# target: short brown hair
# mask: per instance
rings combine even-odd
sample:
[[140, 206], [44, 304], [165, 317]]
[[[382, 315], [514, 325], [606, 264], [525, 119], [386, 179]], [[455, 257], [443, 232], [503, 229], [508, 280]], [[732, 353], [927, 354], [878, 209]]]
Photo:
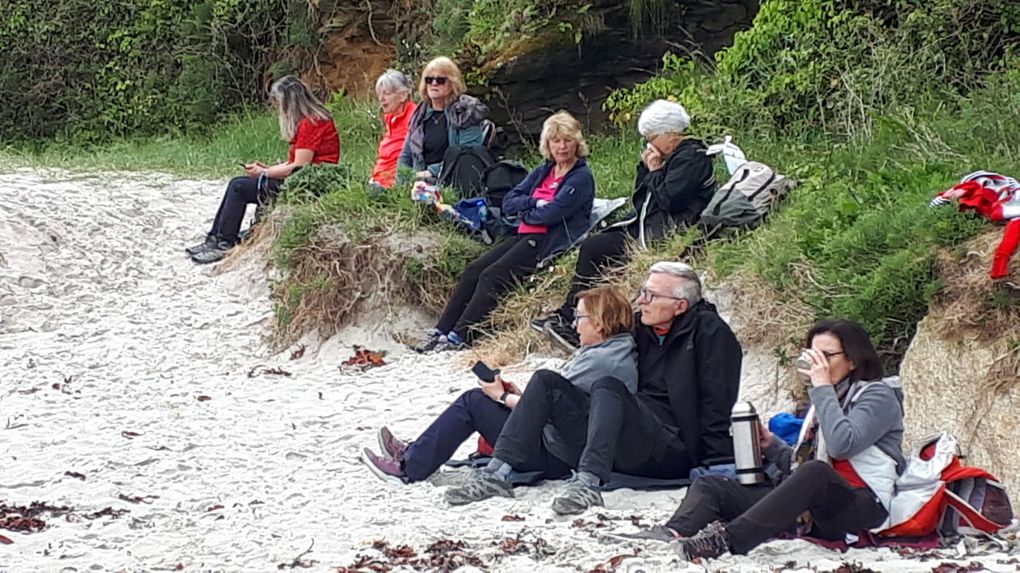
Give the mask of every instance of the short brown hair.
[[632, 331], [634, 326], [634, 311], [629, 301], [618, 288], [610, 286], [603, 286], [581, 292], [577, 296], [577, 301], [584, 300], [586, 309], [589, 313], [588, 318], [596, 326], [600, 327], [607, 338], [619, 334]]
[[430, 61], [423, 69], [419, 82], [419, 93], [423, 101], [428, 102], [429, 100], [425, 78], [430, 72], [443, 74], [451, 84], [452, 88], [450, 98], [454, 100], [466, 92], [466, 86], [458, 66], [449, 58], [444, 56], [440, 56]]

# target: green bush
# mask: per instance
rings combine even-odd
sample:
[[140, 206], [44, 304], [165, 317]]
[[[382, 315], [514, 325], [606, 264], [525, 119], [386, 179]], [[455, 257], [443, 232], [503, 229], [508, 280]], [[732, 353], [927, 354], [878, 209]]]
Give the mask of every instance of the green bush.
[[272, 56], [290, 44], [304, 46], [313, 43], [307, 14], [301, 18], [304, 3], [293, 0], [189, 0], [181, 3], [162, 0], [129, 0], [113, 3], [78, 0], [11, 0], [5, 4], [5, 18], [0, 27], [0, 86], [6, 103], [0, 108], [0, 136], [6, 140], [50, 138], [59, 135], [81, 141], [97, 141], [127, 134], [150, 134], [206, 128], [246, 103], [260, 102], [264, 95], [264, 81]]

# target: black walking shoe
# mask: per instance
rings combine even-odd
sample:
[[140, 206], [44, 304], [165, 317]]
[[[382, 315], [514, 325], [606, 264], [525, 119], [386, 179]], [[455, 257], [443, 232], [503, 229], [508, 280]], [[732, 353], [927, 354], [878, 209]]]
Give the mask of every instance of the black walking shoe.
[[234, 245], [225, 241], [218, 241], [217, 243], [204, 250], [194, 254], [190, 258], [197, 264], [208, 264], [217, 262], [225, 258]]
[[547, 324], [556, 324], [564, 322], [564, 318], [557, 312], [556, 312], [547, 316], [535, 319], [530, 322], [530, 327], [540, 333], [544, 333]]
[[712, 523], [694, 536], [675, 540], [669, 544], [678, 554], [682, 558], [689, 562], [693, 562], [697, 559], [717, 558], [730, 550], [729, 541], [723, 526], [718, 523]]
[[186, 248], [185, 250], [188, 255], [194, 255], [210, 248], [216, 245], [218, 241], [217, 236], [208, 234], [204, 242]]
[[547, 323], [544, 329], [544, 333], [548, 338], [568, 351], [572, 353], [576, 351], [580, 343], [577, 333], [572, 326], [561, 322], [559, 323]]

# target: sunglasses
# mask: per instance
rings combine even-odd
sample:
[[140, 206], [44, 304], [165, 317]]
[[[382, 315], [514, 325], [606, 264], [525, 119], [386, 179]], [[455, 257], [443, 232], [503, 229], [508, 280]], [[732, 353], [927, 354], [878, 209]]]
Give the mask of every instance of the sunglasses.
[[447, 77], [439, 76], [425, 76], [424, 80], [426, 84], [445, 85], [448, 79]]

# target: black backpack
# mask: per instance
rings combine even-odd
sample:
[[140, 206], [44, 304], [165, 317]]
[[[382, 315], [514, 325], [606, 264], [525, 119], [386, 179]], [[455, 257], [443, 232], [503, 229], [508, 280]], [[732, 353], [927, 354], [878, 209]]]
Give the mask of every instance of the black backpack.
[[482, 177], [485, 170], [495, 162], [487, 148], [481, 146], [450, 146], [444, 155], [442, 171], [438, 178], [439, 186], [454, 189], [460, 198], [469, 198], [476, 197], [482, 194]]
[[502, 204], [504, 197], [516, 186], [527, 177], [529, 172], [525, 166], [518, 161], [504, 160], [489, 165], [482, 174], [481, 183], [481, 194], [488, 200], [490, 205], [498, 209]]

